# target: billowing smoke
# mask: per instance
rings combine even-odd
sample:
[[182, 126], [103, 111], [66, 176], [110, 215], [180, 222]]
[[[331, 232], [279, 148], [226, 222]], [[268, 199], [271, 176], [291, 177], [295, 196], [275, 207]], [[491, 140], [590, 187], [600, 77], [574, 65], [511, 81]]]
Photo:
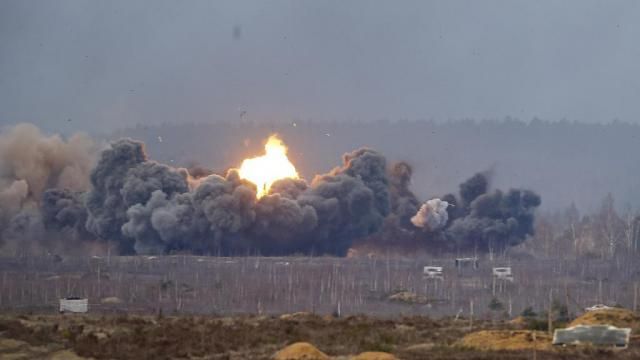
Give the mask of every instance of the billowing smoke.
[[489, 191], [489, 181], [487, 173], [479, 173], [460, 185], [460, 202], [452, 195], [448, 195], [447, 198], [460, 204], [459, 208], [451, 207], [448, 215], [451, 220], [445, 231], [447, 240], [457, 248], [470, 248], [479, 251], [502, 250], [509, 246], [513, 246], [521, 243], [529, 236], [533, 235], [534, 210], [541, 204], [540, 196], [529, 190], [511, 189], [506, 194], [499, 190]]
[[92, 140], [86, 135], [78, 134], [71, 137], [66, 141], [57, 135], [51, 136], [45, 136], [35, 126], [28, 124], [19, 124], [0, 134], [0, 185], [3, 189], [10, 186], [15, 181], [25, 181], [28, 186], [29, 196], [33, 199], [38, 199], [47, 188], [66, 188], [79, 191], [88, 190], [89, 186], [88, 174], [93, 166], [96, 152], [96, 148]]
[[307, 183], [301, 179], [286, 178], [275, 182], [267, 194], [257, 198], [255, 185], [241, 178], [236, 169], [230, 169], [223, 177], [203, 168], [193, 167], [189, 170], [164, 165], [148, 159], [143, 143], [129, 139], [118, 140], [105, 147], [98, 157], [94, 143], [85, 136], [77, 135], [65, 140], [56, 136], [46, 137], [31, 125], [19, 125], [0, 135], [0, 227], [2, 239], [14, 242], [59, 240], [82, 242], [98, 241], [117, 249], [120, 254], [161, 254], [179, 252], [219, 255], [245, 255], [330, 254], [344, 256], [356, 240], [400, 247], [403, 241], [415, 241], [423, 248], [474, 249], [481, 251], [502, 248], [520, 243], [533, 233], [534, 210], [540, 203], [540, 197], [528, 190], [491, 191], [487, 173], [477, 174], [461, 185], [458, 196], [450, 194], [422, 203], [410, 189], [412, 170], [409, 164], [401, 162], [388, 167], [385, 157], [371, 149], [360, 149], [344, 155], [343, 164]]
[[[521, 243], [533, 234], [534, 211], [541, 203], [540, 196], [529, 190], [512, 189], [505, 193], [499, 190], [490, 191], [490, 181], [488, 172], [477, 173], [459, 186], [459, 195], [449, 194], [426, 201], [423, 205], [417, 208], [418, 201], [406, 185], [410, 183], [411, 168], [403, 163], [399, 163], [390, 171], [392, 212], [385, 220], [383, 229], [372, 236], [358, 241], [357, 247], [370, 248], [392, 249], [399, 252], [414, 251], [418, 249], [441, 252], [478, 251], [476, 252], [499, 251]], [[414, 209], [408, 218], [409, 226], [399, 219], [406, 219], [407, 213], [404, 209]]]
[[[88, 136], [81, 134], [74, 135], [66, 140], [57, 135], [47, 136], [41, 133], [35, 126], [28, 124], [21, 124], [5, 129], [0, 134], [0, 243], [7, 240], [24, 241], [43, 237], [39, 235], [47, 225], [40, 213], [40, 204], [49, 189], [65, 189], [72, 192], [89, 190], [90, 184], [88, 175], [94, 164], [98, 148]], [[70, 222], [65, 210], [56, 215], [63, 222]], [[54, 206], [66, 206], [61, 203]]]
[[486, 193], [488, 189], [489, 185], [488, 173], [478, 173], [473, 176], [461, 184], [460, 185], [460, 191], [461, 205], [465, 207], [469, 206], [475, 199], [481, 195]]
[[213, 174], [194, 181], [184, 169], [176, 169], [148, 160], [142, 143], [126, 139], [115, 142], [103, 152], [91, 176], [92, 189], [86, 196], [87, 217], [86, 229], [103, 240], [116, 242], [121, 253], [135, 253], [154, 254], [182, 250], [200, 253], [231, 255], [258, 252], [269, 255], [299, 253], [345, 255], [354, 238], [367, 236], [379, 229], [390, 210], [385, 158], [373, 150], [363, 149], [345, 155], [343, 164], [325, 175], [317, 176], [310, 185], [299, 179], [283, 179], [274, 184], [267, 195], [257, 199], [255, 186], [239, 177], [237, 170], [230, 169], [225, 177]]
[[449, 206], [449, 203], [436, 198], [429, 200], [422, 205], [416, 215], [411, 218], [411, 222], [417, 227], [426, 229], [430, 231], [436, 231], [446, 226], [448, 219], [447, 207]]
[[[146, 249], [148, 242], [154, 242], [140, 223], [143, 210], [155, 191], [160, 191], [167, 196], [186, 192], [188, 188], [188, 174], [186, 170], [174, 168], [148, 160], [143, 143], [128, 139], [123, 139], [111, 144], [110, 148], [103, 151], [97, 164], [91, 173], [90, 177], [92, 188], [87, 195], [86, 204], [88, 212], [87, 230], [102, 239], [116, 242], [121, 253], [134, 253], [136, 245]], [[136, 240], [140, 240], [140, 244], [136, 244]]]
[[42, 215], [43, 224], [47, 230], [53, 230], [62, 231], [66, 229], [70, 231], [74, 238], [79, 238], [88, 237], [85, 227], [87, 216], [87, 210], [84, 203], [84, 193], [78, 192], [72, 192], [71, 190], [54, 188], [46, 190], [43, 194], [40, 207]]

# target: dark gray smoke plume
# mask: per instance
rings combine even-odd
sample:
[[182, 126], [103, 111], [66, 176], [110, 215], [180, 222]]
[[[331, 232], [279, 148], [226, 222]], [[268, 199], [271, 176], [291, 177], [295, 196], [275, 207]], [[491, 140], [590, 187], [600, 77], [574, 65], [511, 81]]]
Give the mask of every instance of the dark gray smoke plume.
[[[89, 216], [86, 225], [87, 229], [101, 239], [115, 241], [118, 245], [121, 253], [133, 253], [136, 245], [135, 240], [139, 240], [141, 248], [146, 248], [148, 242], [153, 242], [141, 228], [138, 222], [141, 211], [146, 205], [155, 191], [160, 190], [167, 196], [171, 196], [175, 193], [182, 193], [188, 190], [188, 173], [183, 169], [176, 169], [148, 160], [142, 143], [128, 139], [123, 139], [112, 144], [110, 148], [103, 151], [97, 164], [91, 173], [90, 179], [93, 186], [87, 195], [86, 204]], [[129, 218], [133, 218], [132, 223], [127, 225]]]
[[479, 196], [486, 193], [488, 189], [489, 185], [489, 181], [487, 173], [478, 173], [473, 176], [461, 184], [460, 185], [460, 190], [461, 206], [468, 208], [473, 201]]
[[329, 253], [344, 256], [349, 249], [354, 239], [365, 237], [374, 233], [382, 227], [384, 219], [390, 212], [389, 185], [385, 158], [381, 154], [369, 149], [360, 149], [343, 156], [343, 165], [332, 170], [329, 174], [318, 176], [312, 181], [310, 189], [302, 193], [298, 198], [300, 205], [313, 207], [317, 215], [317, 226], [311, 235], [312, 243], [310, 251], [317, 254]]
[[413, 251], [419, 249], [426, 249], [434, 251], [476, 251], [480, 252], [493, 251], [501, 251], [507, 247], [519, 244], [533, 234], [534, 211], [541, 203], [539, 196], [531, 191], [514, 189], [509, 190], [506, 194], [499, 190], [489, 192], [490, 183], [487, 171], [477, 174], [461, 184], [459, 196], [448, 194], [439, 199], [437, 198], [426, 201], [419, 209], [415, 208], [410, 218], [410, 227], [398, 220], [403, 213], [401, 203], [409, 204], [408, 208], [412, 208], [417, 201], [406, 185], [410, 180], [410, 167], [401, 163], [391, 170], [391, 200], [393, 212], [385, 219], [384, 228], [370, 237], [358, 242], [358, 246], [388, 249], [392, 248], [401, 252]]
[[254, 245], [262, 253], [267, 255], [271, 253], [279, 254], [308, 252], [310, 236], [317, 227], [318, 217], [316, 209], [309, 205], [300, 204], [294, 197], [290, 197], [276, 193], [262, 197], [256, 204], [256, 220], [253, 229], [254, 234], [253, 238], [258, 242]]
[[541, 203], [538, 195], [526, 190], [490, 191], [487, 173], [477, 174], [460, 186], [460, 196], [448, 195], [422, 203], [410, 189], [412, 168], [401, 161], [388, 169], [385, 157], [371, 149], [360, 149], [344, 155], [342, 165], [308, 183], [300, 179], [283, 179], [274, 183], [268, 194], [257, 199], [255, 185], [241, 178], [236, 169], [230, 169], [223, 177], [205, 169], [192, 167], [190, 171], [161, 164], [147, 159], [143, 143], [128, 139], [119, 140], [106, 147], [95, 161], [95, 146], [87, 137], [76, 136], [65, 141], [56, 136], [46, 137], [31, 125], [20, 125], [0, 135], [0, 239], [9, 240], [18, 246], [55, 239], [88, 243], [97, 240], [115, 245], [120, 254], [163, 254], [177, 252], [219, 255], [242, 255], [259, 253], [264, 255], [325, 254], [344, 256], [356, 240], [397, 248], [410, 240], [424, 248], [495, 250], [520, 243], [533, 232], [534, 209]]
[[377, 211], [381, 216], [386, 216], [390, 210], [389, 187], [389, 181], [387, 175], [386, 157], [371, 149], [364, 148], [343, 155], [343, 166], [333, 169], [329, 175], [339, 175], [343, 174], [361, 180], [367, 188], [374, 192], [374, 204]]
[[48, 230], [62, 231], [68, 229], [72, 231], [74, 237], [81, 237], [86, 236], [85, 225], [87, 217], [87, 211], [84, 202], [84, 193], [76, 192], [66, 189], [60, 189], [56, 188], [47, 190], [43, 194], [40, 207], [44, 226]]
[[[234, 246], [244, 247], [245, 243], [244, 235], [254, 223], [256, 215], [255, 211], [256, 193], [255, 188], [246, 181], [241, 179], [236, 170], [230, 170], [225, 178], [215, 175], [207, 177], [195, 190], [192, 198], [197, 211], [202, 214], [207, 221], [210, 235], [211, 248], [226, 254], [234, 252]], [[232, 240], [236, 240], [243, 244], [234, 244]]]
[[355, 238], [367, 236], [379, 229], [385, 216], [389, 214], [388, 182], [385, 157], [367, 148], [345, 155], [343, 166], [334, 169], [329, 174], [316, 177], [310, 185], [299, 179], [285, 179], [275, 182], [268, 195], [256, 200], [256, 186], [240, 178], [236, 170], [231, 169], [225, 177], [211, 175], [191, 182], [193, 189], [187, 189], [188, 179], [186, 173], [147, 160], [142, 144], [128, 140], [120, 140], [104, 151], [92, 176], [93, 189], [88, 195], [87, 205], [89, 212], [88, 229], [103, 238], [113, 240], [120, 244], [123, 251], [129, 250], [138, 253], [165, 253], [169, 251], [180, 250], [214, 254], [243, 254], [254, 251], [269, 255], [299, 253], [344, 255]]
[[[521, 243], [529, 236], [533, 235], [534, 210], [542, 203], [540, 197], [532, 191], [527, 190], [511, 189], [505, 194], [499, 190], [488, 193], [489, 183], [486, 173], [480, 173], [475, 175], [460, 186], [461, 205], [457, 209], [453, 209], [448, 215], [453, 218], [445, 232], [447, 240], [458, 249], [473, 249], [478, 251], [501, 250]], [[449, 199], [456, 199], [449, 196]]]

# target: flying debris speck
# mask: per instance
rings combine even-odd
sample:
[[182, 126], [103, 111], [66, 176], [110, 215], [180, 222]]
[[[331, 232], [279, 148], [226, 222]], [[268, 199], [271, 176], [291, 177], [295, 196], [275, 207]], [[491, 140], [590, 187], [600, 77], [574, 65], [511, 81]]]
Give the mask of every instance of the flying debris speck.
[[163, 141], [163, 140], [162, 136], [158, 136], [158, 138], [157, 136], [158, 142], [162, 143]]
[[235, 25], [233, 28], [232, 32], [232, 36], [234, 40], [240, 40], [242, 37], [242, 27], [239, 25]]

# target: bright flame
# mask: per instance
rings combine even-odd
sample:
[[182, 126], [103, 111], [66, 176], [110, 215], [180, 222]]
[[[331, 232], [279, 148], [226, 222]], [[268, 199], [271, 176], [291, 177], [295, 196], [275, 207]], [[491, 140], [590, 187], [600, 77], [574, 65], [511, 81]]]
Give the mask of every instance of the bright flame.
[[286, 156], [287, 148], [275, 134], [269, 137], [265, 147], [265, 155], [244, 160], [239, 170], [240, 177], [249, 181], [255, 184], [257, 188], [257, 198], [260, 198], [268, 193], [269, 189], [275, 181], [285, 178], [298, 178], [298, 174], [294, 166]]

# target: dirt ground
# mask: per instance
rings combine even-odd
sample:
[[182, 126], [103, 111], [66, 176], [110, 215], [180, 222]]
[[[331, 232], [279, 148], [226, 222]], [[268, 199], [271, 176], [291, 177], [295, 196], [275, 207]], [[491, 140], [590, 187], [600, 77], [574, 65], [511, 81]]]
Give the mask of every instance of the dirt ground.
[[534, 350], [538, 359], [635, 359], [640, 358], [640, 343], [634, 339], [628, 349], [615, 351], [590, 347], [543, 350], [534, 349], [501, 351], [481, 350], [464, 345], [461, 339], [471, 332], [486, 330], [516, 330], [511, 322], [474, 322], [474, 329], [469, 329], [467, 320], [442, 319], [437, 321], [424, 317], [410, 317], [387, 319], [358, 316], [338, 318], [301, 313], [279, 316], [258, 316], [224, 317], [190, 316], [38, 315], [0, 315], [0, 359], [72, 359], [83, 358], [106, 359], [271, 359], [280, 349], [297, 342], [309, 342], [333, 359], [348, 359], [362, 352], [388, 352], [402, 359], [532, 359]]

